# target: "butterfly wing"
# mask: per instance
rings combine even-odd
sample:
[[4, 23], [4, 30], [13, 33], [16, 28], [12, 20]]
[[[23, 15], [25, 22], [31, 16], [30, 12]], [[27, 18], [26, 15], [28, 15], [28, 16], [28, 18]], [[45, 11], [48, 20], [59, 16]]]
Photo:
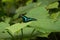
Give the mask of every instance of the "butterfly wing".
[[35, 21], [37, 20], [33, 18], [29, 18], [25, 16], [22, 16], [23, 22]]

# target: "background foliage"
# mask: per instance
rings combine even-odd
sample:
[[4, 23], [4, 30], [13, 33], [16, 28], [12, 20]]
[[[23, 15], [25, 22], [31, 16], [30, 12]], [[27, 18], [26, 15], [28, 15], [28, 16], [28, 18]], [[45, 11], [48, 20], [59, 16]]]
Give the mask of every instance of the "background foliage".
[[[57, 38], [55, 39], [56, 38], [52, 38], [52, 40], [58, 40], [57, 37], [58, 39], [57, 34], [60, 35], [59, 31], [60, 33], [60, 1], [58, 0], [0, 0], [0, 39], [3, 40], [41, 40], [41, 39], [38, 38], [42, 37], [42, 40], [44, 39], [45, 37], [49, 39], [50, 40], [51, 39], [50, 36], [53, 37], [53, 36]], [[37, 20], [32, 20], [33, 18]], [[31, 20], [33, 21], [30, 21]]]

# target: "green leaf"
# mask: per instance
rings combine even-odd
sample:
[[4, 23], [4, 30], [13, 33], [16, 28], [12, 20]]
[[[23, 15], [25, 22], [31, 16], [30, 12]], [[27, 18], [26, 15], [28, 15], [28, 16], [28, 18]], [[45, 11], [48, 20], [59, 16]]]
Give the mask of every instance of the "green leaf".
[[10, 25], [6, 23], [2, 22], [0, 22], [0, 38], [6, 38], [11, 37], [6, 31], [5, 29], [7, 29], [5, 28], [10, 26]]
[[55, 3], [51, 3], [51, 4], [47, 6], [47, 10], [48, 9], [58, 8], [59, 3], [57, 2], [53, 2]]
[[16, 13], [13, 18], [15, 19], [19, 17], [19, 15], [25, 13], [34, 8], [40, 6], [41, 3], [34, 3], [27, 5], [28, 6], [20, 7], [16, 10]]
[[[22, 33], [20, 29], [20, 31], [15, 33], [15, 35], [18, 35], [19, 37], [19, 34], [21, 38], [23, 36], [23, 39], [26, 38], [30, 39], [28, 38], [33, 37], [39, 34], [36, 33], [38, 33], [36, 29], [35, 31], [35, 29], [30, 27], [26, 27], [25, 29], [24, 27]], [[23, 35], [22, 34], [23, 31]]]
[[[49, 33], [54, 32], [60, 32], [60, 26], [59, 28], [60, 25], [56, 25], [59, 24], [60, 24], [60, 22], [56, 21], [58, 23], [56, 23], [51, 19], [49, 18], [48, 11], [44, 8], [46, 7], [38, 7], [33, 9], [29, 12], [28, 13], [26, 16], [31, 17], [37, 19], [37, 21], [32, 21], [30, 25], [31, 26], [34, 28], [41, 29], [37, 31], [39, 31], [43, 33], [44, 33], [45, 32], [45, 35], [47, 31], [48, 35]], [[45, 30], [45, 31], [44, 31], [44, 30]], [[43, 34], [43, 35], [44, 35], [44, 34]]]
[[26, 6], [27, 5], [31, 4], [33, 0], [29, 0], [26, 2]]
[[52, 13], [50, 17], [53, 21], [57, 21], [59, 19], [60, 11], [56, 12], [58, 13]]
[[11, 18], [10, 17], [6, 17], [4, 21], [5, 23], [9, 23], [11, 20]]
[[31, 24], [29, 23], [31, 22], [27, 23], [23, 23], [19, 24], [21, 23], [17, 23], [13, 25], [11, 25], [11, 26], [6, 28], [8, 32], [9, 31], [12, 35], [16, 34], [14, 33], [17, 32], [21, 31], [22, 28], [27, 27], [27, 25]]
[[37, 0], [37, 1], [42, 3], [42, 6], [46, 6], [50, 4], [51, 3], [58, 1], [59, 0]]
[[2, 2], [13, 2], [15, 0], [2, 0]]
[[48, 37], [48, 36], [51, 32], [50, 33], [48, 32], [42, 33], [44, 32], [38, 32], [40, 33], [36, 36], [41, 37]]

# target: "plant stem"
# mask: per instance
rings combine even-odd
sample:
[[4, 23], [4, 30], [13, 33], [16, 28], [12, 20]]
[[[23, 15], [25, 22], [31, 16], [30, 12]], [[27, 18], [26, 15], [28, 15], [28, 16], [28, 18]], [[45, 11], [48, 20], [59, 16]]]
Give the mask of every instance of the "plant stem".
[[20, 40], [23, 40], [23, 29], [21, 29], [22, 36], [21, 36]]
[[35, 31], [35, 30], [34, 28], [31, 34], [30, 39], [31, 39], [33, 34]]

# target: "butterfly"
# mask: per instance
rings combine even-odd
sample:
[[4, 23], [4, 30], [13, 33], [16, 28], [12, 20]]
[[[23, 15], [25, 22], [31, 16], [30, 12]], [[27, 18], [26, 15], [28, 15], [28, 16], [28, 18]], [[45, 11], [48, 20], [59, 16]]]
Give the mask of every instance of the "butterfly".
[[35, 21], [38, 20], [34, 18], [30, 18], [26, 16], [22, 16], [23, 22]]

